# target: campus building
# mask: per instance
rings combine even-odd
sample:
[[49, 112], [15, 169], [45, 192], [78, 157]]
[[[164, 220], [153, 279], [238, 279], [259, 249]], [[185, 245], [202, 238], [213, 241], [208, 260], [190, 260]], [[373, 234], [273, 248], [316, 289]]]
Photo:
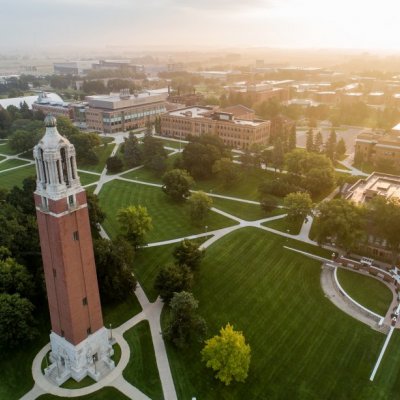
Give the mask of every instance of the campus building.
[[355, 144], [355, 159], [357, 163], [368, 163], [374, 165], [383, 164], [397, 169], [400, 168], [400, 137], [396, 132], [396, 128], [393, 128], [391, 135], [383, 135], [375, 133], [362, 133], [358, 135]]
[[155, 118], [166, 111], [166, 100], [169, 93], [155, 93], [147, 92], [131, 95], [126, 88], [119, 93], [112, 93], [109, 95], [104, 95], [86, 96], [86, 102], [88, 103], [85, 114], [87, 128], [106, 133], [113, 133], [121, 131], [125, 131], [145, 126], [147, 121], [154, 122]]
[[240, 82], [230, 86], [226, 87], [230, 94], [241, 94], [251, 101], [253, 103], [258, 102], [262, 102], [270, 100], [274, 100], [278, 102], [287, 103], [290, 98], [290, 93], [288, 87], [277, 87], [272, 83], [269, 82], [257, 83]]
[[270, 121], [255, 119], [249, 120], [236, 118], [232, 113], [224, 112], [220, 110], [216, 110], [211, 107], [205, 107], [196, 106], [179, 109], [169, 112], [161, 116], [161, 134], [165, 136], [177, 138], [184, 138], [190, 135], [195, 136], [200, 136], [206, 134], [216, 135], [221, 138], [225, 145], [236, 148], [248, 149], [253, 144], [267, 145], [269, 141], [270, 131]]
[[56, 125], [56, 118], [48, 115], [45, 119], [46, 133], [35, 147], [33, 153], [36, 167], [37, 183], [34, 195], [44, 272], [51, 323], [50, 343], [51, 347], [50, 357], [51, 365], [45, 369], [45, 375], [56, 384], [60, 385], [70, 378], [80, 381], [88, 375], [97, 381], [106, 373], [114, 368], [114, 363], [111, 359], [113, 352], [107, 329], [104, 327], [96, 271], [86, 195], [85, 191], [81, 185], [77, 170], [75, 148], [67, 139], [59, 134]]
[[46, 92], [41, 92], [36, 101], [32, 105], [32, 110], [39, 111], [43, 112], [46, 116], [50, 114], [56, 117], [60, 116], [64, 116], [70, 119], [73, 119], [73, 112], [70, 104], [62, 101], [56, 101], [51, 98]]
[[[364, 179], [360, 179], [349, 188], [344, 195], [346, 199], [353, 202], [358, 205], [364, 205], [377, 196], [380, 196], [390, 200], [400, 201], [400, 176], [375, 172]], [[370, 234], [367, 238], [366, 244], [371, 256], [391, 260], [392, 252], [384, 239]]]

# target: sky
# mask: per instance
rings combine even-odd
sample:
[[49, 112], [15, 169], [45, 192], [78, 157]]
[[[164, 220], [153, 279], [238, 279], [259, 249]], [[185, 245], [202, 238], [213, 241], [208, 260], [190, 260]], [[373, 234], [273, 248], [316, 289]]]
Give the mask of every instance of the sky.
[[61, 48], [67, 46], [102, 48], [109, 46], [127, 46], [136, 48], [172, 46], [193, 49], [200, 47], [265, 47], [314, 48], [391, 49], [400, 51], [400, 25], [398, 21], [400, 10], [400, 2], [396, 0], [337, 0], [331, 1], [315, 0], [36, 0], [0, 0], [0, 49], [28, 49]]

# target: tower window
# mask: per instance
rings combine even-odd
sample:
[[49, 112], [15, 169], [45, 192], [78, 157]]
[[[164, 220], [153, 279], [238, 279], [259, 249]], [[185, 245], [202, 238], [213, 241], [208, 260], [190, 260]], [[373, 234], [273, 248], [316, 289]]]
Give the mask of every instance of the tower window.
[[74, 195], [69, 195], [68, 198], [68, 202], [69, 206], [73, 206], [75, 203]]
[[92, 333], [91, 328], [90, 326], [87, 330], [87, 334], [90, 335]]
[[43, 208], [47, 209], [48, 207], [48, 201], [47, 197], [42, 196], [42, 204]]
[[87, 297], [84, 297], [82, 301], [83, 305], [87, 305], [88, 304]]
[[61, 330], [61, 336], [64, 337], [64, 330]]
[[78, 231], [74, 231], [73, 234], [73, 239], [74, 241], [78, 241], [79, 239], [79, 233]]

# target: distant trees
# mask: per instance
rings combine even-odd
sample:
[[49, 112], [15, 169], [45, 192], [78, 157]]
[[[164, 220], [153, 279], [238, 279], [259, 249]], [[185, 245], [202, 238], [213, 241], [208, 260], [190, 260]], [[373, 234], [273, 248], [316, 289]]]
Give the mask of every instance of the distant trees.
[[172, 199], [177, 202], [182, 201], [186, 199], [190, 196], [190, 188], [194, 182], [191, 176], [184, 170], [178, 169], [174, 169], [169, 171], [162, 176], [163, 185], [162, 189], [166, 195]]
[[227, 156], [226, 149], [221, 139], [215, 136], [209, 135], [201, 135], [203, 136], [190, 138], [190, 142], [184, 149], [182, 155], [183, 164], [186, 170], [196, 179], [204, 179], [209, 178], [212, 174], [212, 170], [214, 163], [218, 160]]
[[143, 206], [137, 205], [139, 206], [129, 206], [125, 208], [119, 210], [117, 214], [117, 219], [119, 223], [122, 236], [125, 239], [133, 246], [136, 248], [146, 243], [145, 239], [146, 235], [152, 228], [152, 220], [148, 213], [147, 208]]
[[207, 367], [213, 369], [216, 373], [215, 377], [228, 386], [234, 380], [238, 382], [244, 382], [247, 377], [250, 364], [251, 354], [250, 346], [245, 342], [245, 338], [242, 332], [235, 331], [232, 325], [227, 324], [225, 328], [221, 328], [220, 333], [207, 341], [201, 353], [202, 359], [206, 364]]

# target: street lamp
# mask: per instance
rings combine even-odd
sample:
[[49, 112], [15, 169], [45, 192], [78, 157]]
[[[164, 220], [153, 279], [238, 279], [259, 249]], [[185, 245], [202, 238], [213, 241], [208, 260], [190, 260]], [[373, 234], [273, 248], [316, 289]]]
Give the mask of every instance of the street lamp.
[[110, 341], [114, 340], [113, 339], [112, 332], [112, 324], [111, 323], [109, 324], [110, 330]]
[[205, 233], [207, 233], [208, 227], [206, 224], [205, 229]]

